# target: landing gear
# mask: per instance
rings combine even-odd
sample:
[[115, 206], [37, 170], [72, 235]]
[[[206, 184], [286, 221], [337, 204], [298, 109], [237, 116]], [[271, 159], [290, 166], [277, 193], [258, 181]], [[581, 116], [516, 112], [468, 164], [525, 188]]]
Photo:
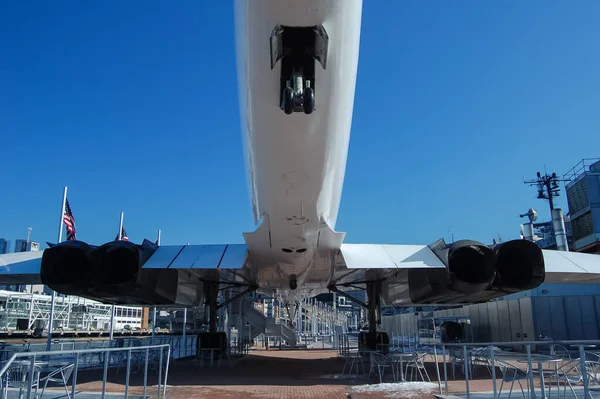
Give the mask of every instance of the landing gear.
[[328, 42], [328, 34], [323, 26], [303, 27], [282, 26], [276, 25], [271, 33], [270, 42], [271, 70], [281, 59], [280, 90], [280, 107], [288, 115], [294, 112], [303, 112], [308, 115], [312, 114], [315, 108], [315, 67], [318, 62], [325, 71], [327, 64]]
[[387, 354], [389, 351], [389, 335], [385, 332], [377, 332], [377, 326], [381, 324], [381, 281], [373, 281], [367, 283], [367, 296], [368, 300], [367, 305], [368, 327], [368, 332], [364, 333], [361, 333], [359, 340], [359, 346], [373, 350], [381, 351]]
[[387, 332], [377, 332], [377, 326], [381, 324], [381, 281], [370, 281], [366, 283], [367, 299], [366, 304], [350, 296], [345, 292], [341, 291], [335, 286], [328, 288], [331, 290], [358, 304], [367, 309], [368, 328], [368, 332], [361, 332], [359, 336], [359, 348], [380, 351], [386, 354], [389, 352], [389, 337]]
[[225, 332], [217, 332], [217, 319], [218, 309], [223, 307], [247, 294], [256, 290], [256, 287], [248, 287], [240, 293], [221, 303], [218, 302], [219, 286], [219, 282], [214, 282], [204, 281], [204, 288], [206, 295], [206, 305], [209, 312], [208, 318], [209, 330], [208, 332], [203, 332], [198, 334], [197, 343], [197, 353], [201, 353], [201, 348], [218, 348], [219, 350], [217, 354], [224, 353], [227, 349], [227, 336]]
[[298, 73], [294, 73], [289, 80], [287, 80], [281, 96], [281, 108], [288, 115], [294, 112], [302, 111], [306, 114], [310, 114], [314, 111], [315, 105], [315, 93], [310, 80], [305, 80], [302, 74]]

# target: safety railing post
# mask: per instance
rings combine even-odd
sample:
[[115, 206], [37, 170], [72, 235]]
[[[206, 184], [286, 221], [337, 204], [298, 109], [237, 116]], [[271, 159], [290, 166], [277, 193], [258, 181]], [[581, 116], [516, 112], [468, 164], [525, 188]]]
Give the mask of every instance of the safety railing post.
[[436, 373], [438, 382], [438, 386], [440, 394], [442, 394], [441, 380], [440, 376], [438, 359], [437, 352], [437, 346], [435, 343], [433, 346], [434, 356], [434, 360], [436, 369]]
[[581, 373], [583, 381], [584, 387], [584, 398], [586, 399], [590, 399], [589, 387], [589, 383], [587, 370], [586, 357], [584, 346], [580, 344], [579, 347], [579, 352], [581, 368]]
[[2, 388], [2, 399], [7, 398], [7, 393], [8, 377], [8, 373], [4, 374], [6, 375], [0, 376], [0, 380]]
[[36, 357], [34, 354], [31, 359], [29, 369], [28, 381], [27, 396], [28, 399], [31, 399], [31, 393], [33, 384], [33, 380], [35, 367], [35, 361]]
[[466, 395], [467, 399], [471, 398], [470, 397], [469, 376], [469, 360], [467, 350], [467, 346], [463, 344], [463, 349], [464, 367], [464, 371], [466, 386]]
[[167, 349], [168, 353], [165, 370], [165, 378], [163, 386], [163, 396], [166, 397], [166, 395], [167, 381], [169, 368], [171, 347], [168, 347]]
[[76, 353], [75, 364], [73, 372], [72, 383], [71, 397], [74, 398], [75, 398], [76, 386], [78, 369], [79, 365], [79, 353]]
[[442, 346], [443, 356], [443, 361], [444, 375], [445, 391], [445, 395], [448, 395], [448, 378], [447, 371], [446, 352], [446, 346], [444, 345]]
[[106, 387], [109, 360], [111, 353], [107, 351], [105, 352], [104, 353], [104, 362], [103, 377], [102, 388], [101, 399], [105, 399]]
[[149, 348], [146, 348], [145, 355], [144, 373], [143, 382], [143, 398], [145, 399], [146, 398], [148, 370], [149, 358]]
[[528, 369], [527, 374], [529, 382], [529, 386], [531, 387], [531, 398], [536, 399], [536, 395], [534, 382], [533, 373], [532, 359], [531, 352], [531, 345], [527, 343], [526, 347], [527, 355]]
[[163, 349], [162, 346], [159, 350], [159, 359], [158, 378], [158, 386], [157, 397], [160, 398], [161, 392], [162, 369], [163, 355]]
[[494, 346], [490, 344], [490, 351], [491, 371], [492, 380], [493, 388], [494, 399], [496, 399], [497, 394], [496, 377], [495, 363], [494, 352]]
[[129, 388], [130, 382], [131, 362], [131, 355], [132, 353], [130, 348], [127, 352], [127, 366], [126, 373], [125, 392], [125, 399], [128, 399]]

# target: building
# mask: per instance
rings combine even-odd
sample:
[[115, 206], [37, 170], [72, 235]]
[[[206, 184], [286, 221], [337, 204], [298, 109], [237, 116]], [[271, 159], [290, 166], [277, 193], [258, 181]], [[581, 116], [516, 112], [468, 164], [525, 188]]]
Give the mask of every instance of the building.
[[[557, 250], [556, 236], [554, 230], [552, 221], [547, 221], [549, 222], [534, 223], [533, 226], [535, 230], [534, 242], [542, 249], [550, 249]], [[569, 248], [573, 249], [573, 238], [572, 227], [569, 216], [565, 216], [565, 230], [567, 238], [567, 243]]]
[[[51, 296], [43, 293], [19, 292], [0, 290], [0, 330], [23, 330], [48, 327], [49, 314], [51, 305]], [[56, 297], [53, 321], [53, 327], [58, 329], [86, 331], [108, 331], [110, 327], [111, 311], [112, 306], [83, 298], [67, 296]], [[115, 330], [132, 329], [142, 328], [142, 307], [116, 305], [115, 310]]]
[[600, 254], [600, 158], [595, 159], [585, 159], [580, 162], [563, 176], [570, 181], [566, 185], [568, 204], [573, 236], [573, 251]]
[[[363, 318], [366, 314], [358, 303], [352, 301], [341, 295], [332, 293], [324, 293], [316, 296], [316, 300], [324, 303], [333, 308], [343, 311], [348, 312], [349, 315], [348, 326], [357, 331], [364, 322]], [[348, 291], [347, 294], [351, 297], [363, 303], [367, 302], [366, 294], [366, 290], [357, 290], [353, 291]], [[333, 305], [335, 300], [335, 306]]]
[[0, 254], [5, 254], [10, 252], [10, 240], [7, 240], [3, 238], [0, 238]]
[[40, 246], [39, 243], [22, 239], [19, 239], [15, 241], [15, 248], [14, 252], [22, 252], [35, 251], [39, 251]]

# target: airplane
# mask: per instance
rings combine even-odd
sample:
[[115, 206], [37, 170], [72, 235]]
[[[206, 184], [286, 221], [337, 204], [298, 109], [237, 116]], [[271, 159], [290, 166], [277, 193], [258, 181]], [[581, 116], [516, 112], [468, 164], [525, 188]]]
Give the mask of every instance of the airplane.
[[[356, 302], [346, 291], [360, 289], [367, 291], [367, 303], [357, 301], [368, 310], [368, 329], [364, 342], [368, 348], [388, 339], [385, 333], [377, 330], [382, 305], [396, 306], [477, 303], [534, 288], [545, 282], [596, 283], [600, 282], [600, 256], [558, 251], [543, 251], [527, 239], [508, 241], [492, 248], [480, 242], [465, 239], [447, 245], [443, 239], [427, 245], [346, 244], [344, 232], [335, 231], [346, 167], [356, 84], [362, 16], [362, 0], [235, 0], [236, 48], [241, 125], [244, 142], [247, 177], [256, 229], [243, 234], [245, 244], [159, 246], [147, 240], [140, 244], [124, 241], [113, 241], [97, 246], [80, 241], [64, 241], [38, 253], [34, 252], [0, 255], [0, 283], [42, 283], [61, 293], [94, 299], [106, 303], [169, 306], [194, 306], [205, 302], [210, 308], [209, 335], [216, 338], [216, 309], [254, 291], [270, 294], [276, 289], [289, 305], [302, 298], [332, 291]], [[218, 292], [225, 287], [235, 287], [237, 294], [219, 303]]]

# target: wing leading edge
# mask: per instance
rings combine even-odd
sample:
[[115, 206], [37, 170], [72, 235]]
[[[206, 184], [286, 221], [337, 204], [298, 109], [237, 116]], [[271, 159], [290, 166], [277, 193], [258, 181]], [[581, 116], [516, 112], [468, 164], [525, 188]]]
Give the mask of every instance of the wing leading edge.
[[464, 304], [485, 302], [498, 297], [535, 288], [544, 283], [568, 283], [591, 284], [600, 282], [600, 256], [588, 254], [540, 249], [532, 242], [524, 240], [514, 240], [491, 248], [475, 241], [465, 240], [448, 245], [442, 239], [428, 246], [412, 245], [344, 244], [336, 258], [335, 267], [329, 286], [344, 290], [364, 288], [366, 282], [378, 280], [382, 282], [381, 293], [383, 301], [388, 306], [405, 306], [425, 304]]
[[203, 302], [205, 294], [205, 282], [222, 283], [238, 286], [252, 286], [256, 284], [247, 267], [247, 247], [242, 244], [220, 245], [194, 245], [158, 246], [146, 240], [140, 245], [124, 241], [109, 242], [97, 248], [80, 241], [67, 241], [42, 251], [0, 255], [0, 283], [13, 284], [44, 284], [60, 293], [85, 297], [106, 303], [152, 305], [171, 305], [192, 306]]

